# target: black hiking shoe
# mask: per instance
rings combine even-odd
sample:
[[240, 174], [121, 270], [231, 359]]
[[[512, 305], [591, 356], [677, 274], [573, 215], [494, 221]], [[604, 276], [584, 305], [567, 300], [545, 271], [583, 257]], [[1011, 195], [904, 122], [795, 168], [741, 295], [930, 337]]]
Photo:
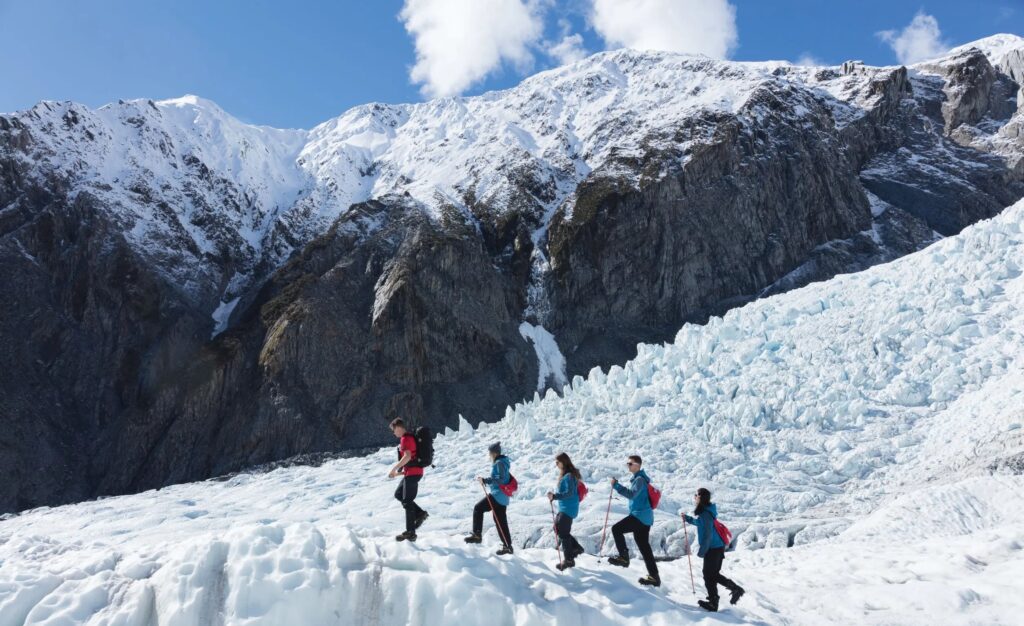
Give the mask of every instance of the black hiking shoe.
[[715, 601], [705, 600], [701, 600], [697, 602], [699, 606], [707, 611], [712, 612], [718, 612], [718, 604], [717, 600]]
[[737, 589], [731, 590], [730, 595], [730, 604], [735, 605], [745, 593], [744, 589], [740, 587], [735, 588]]
[[417, 529], [428, 519], [429, 515], [425, 510], [414, 522], [414, 528]]
[[608, 562], [609, 564], [621, 567], [628, 567], [630, 562], [629, 556], [617, 555], [619, 556], [615, 556], [609, 557]]
[[568, 558], [555, 567], [560, 571], [564, 571], [570, 568], [575, 567], [575, 562], [572, 558]]
[[646, 586], [660, 587], [661, 583], [660, 578], [649, 575], [639, 579], [639, 584]]
[[417, 538], [416, 533], [407, 531], [396, 536], [396, 541], [406, 541], [415, 542]]
[[474, 533], [464, 538], [465, 543], [470, 544], [478, 544], [482, 543], [482, 539], [480, 535]]
[[512, 547], [508, 545], [504, 545], [503, 547], [496, 552], [496, 555], [501, 556], [501, 555], [512, 554], [514, 552]]

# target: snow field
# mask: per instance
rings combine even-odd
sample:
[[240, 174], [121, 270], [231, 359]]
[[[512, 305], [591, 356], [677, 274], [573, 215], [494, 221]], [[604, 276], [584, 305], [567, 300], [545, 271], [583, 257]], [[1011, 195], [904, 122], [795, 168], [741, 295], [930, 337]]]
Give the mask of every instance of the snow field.
[[[554, 392], [509, 409], [504, 420], [474, 428], [465, 420], [436, 440], [437, 467], [422, 481], [420, 503], [431, 515], [415, 545], [394, 543], [404, 515], [391, 495], [398, 483], [384, 479], [395, 450], [309, 467], [287, 468], [26, 513], [0, 521], [0, 624], [102, 624], [467, 623], [516, 624], [741, 622], [778, 624], [865, 623], [1014, 623], [1024, 602], [1014, 588], [1024, 570], [1024, 477], [1007, 471], [1024, 450], [1021, 431], [1024, 390], [1024, 201], [994, 218], [899, 261], [750, 304], [702, 327], [685, 325], [671, 346], [642, 346], [631, 363], [574, 379], [560, 398]], [[713, 617], [694, 608], [685, 558], [662, 564], [663, 590], [639, 589], [640, 561], [624, 572], [582, 556], [578, 570], [558, 574], [546, 492], [555, 486], [554, 455], [563, 450], [575, 458], [592, 490], [573, 530], [592, 555], [597, 553], [611, 476], [625, 476], [624, 457], [637, 452], [665, 496], [651, 536], [656, 555], [681, 557], [685, 549], [679, 514], [698, 485], [712, 489], [724, 522], [736, 532], [738, 549], [727, 557], [725, 573], [751, 590], [741, 604]], [[522, 488], [509, 509], [516, 556], [496, 559], [493, 524], [485, 518], [485, 546], [463, 545], [473, 503], [482, 496], [472, 478], [487, 473], [486, 444], [501, 440]], [[612, 522], [625, 515], [625, 501], [613, 499]]]

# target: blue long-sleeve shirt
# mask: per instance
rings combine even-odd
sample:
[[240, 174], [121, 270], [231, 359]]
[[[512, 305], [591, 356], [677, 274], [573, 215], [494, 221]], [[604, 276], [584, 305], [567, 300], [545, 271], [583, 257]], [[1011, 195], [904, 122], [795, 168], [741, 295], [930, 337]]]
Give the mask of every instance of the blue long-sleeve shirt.
[[578, 481], [572, 474], [567, 473], [560, 479], [557, 490], [553, 495], [553, 499], [558, 501], [558, 511], [573, 519], [577, 517], [579, 510], [579, 504]]
[[633, 475], [628, 488], [617, 482], [612, 486], [617, 492], [630, 500], [629, 509], [630, 514], [646, 525], [651, 526], [654, 521], [654, 513], [650, 503], [648, 488], [650, 480], [643, 469]]
[[489, 486], [489, 491], [491, 496], [496, 503], [506, 507], [511, 499], [501, 491], [500, 486], [507, 484], [510, 480], [510, 461], [507, 456], [501, 455], [493, 462], [491, 470], [491, 476], [488, 478], [484, 478], [483, 482]]
[[718, 533], [714, 527], [714, 521], [717, 517], [717, 509], [716, 505], [712, 503], [707, 506], [696, 518], [688, 515], [684, 515], [685, 520], [696, 527], [699, 546], [698, 556], [702, 558], [706, 556], [708, 550], [716, 548], [722, 548], [726, 547]]

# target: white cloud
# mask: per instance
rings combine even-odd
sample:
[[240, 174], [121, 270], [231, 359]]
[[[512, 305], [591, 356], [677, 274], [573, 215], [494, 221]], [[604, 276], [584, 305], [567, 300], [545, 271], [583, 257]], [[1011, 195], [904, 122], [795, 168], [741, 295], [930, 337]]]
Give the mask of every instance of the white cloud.
[[422, 85], [421, 90], [428, 97], [457, 95], [508, 61], [521, 69], [528, 68], [534, 60], [530, 48], [543, 33], [542, 2], [535, 0], [406, 0], [399, 17], [414, 40], [417, 61], [410, 71], [411, 81]]
[[794, 62], [795, 65], [802, 66], [809, 66], [816, 67], [829, 65], [827, 63], [809, 53], [805, 52]]
[[588, 56], [588, 52], [583, 46], [583, 40], [582, 35], [578, 34], [565, 35], [558, 43], [551, 45], [547, 48], [547, 53], [557, 61], [560, 66], [578, 61]]
[[901, 31], [890, 30], [878, 32], [877, 36], [890, 45], [896, 54], [899, 63], [906, 65], [916, 63], [941, 56], [949, 50], [949, 45], [943, 41], [937, 20], [933, 16], [919, 12], [913, 19], [910, 24]]
[[593, 0], [591, 20], [594, 28], [610, 46], [622, 46], [638, 49], [651, 49], [705, 54], [715, 58], [726, 58], [737, 44], [737, 33], [734, 6], [727, 0]]

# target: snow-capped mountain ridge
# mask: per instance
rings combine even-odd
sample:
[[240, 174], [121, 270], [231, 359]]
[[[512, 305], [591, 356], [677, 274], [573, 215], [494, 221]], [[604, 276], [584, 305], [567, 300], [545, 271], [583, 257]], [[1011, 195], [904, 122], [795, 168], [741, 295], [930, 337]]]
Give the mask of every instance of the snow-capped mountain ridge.
[[949, 49], [945, 56], [958, 54], [974, 48], [983, 51], [993, 64], [997, 65], [1009, 55], [1024, 48], [1024, 37], [1007, 33], [999, 33]]
[[[434, 210], [480, 202], [500, 212], [528, 203], [537, 226], [589, 173], [615, 159], [636, 157], [697, 111], [739, 112], [752, 93], [761, 88], [800, 90], [812, 74], [781, 62], [735, 63], [688, 55], [623, 50], [600, 53], [578, 63], [538, 74], [509, 89], [466, 98], [448, 98], [417, 104], [360, 106], [310, 130], [281, 130], [241, 123], [212, 102], [192, 95], [164, 101], [136, 100], [107, 105], [94, 111], [72, 103], [43, 103], [16, 116], [38, 145], [31, 158], [65, 174], [70, 183], [122, 207], [124, 223], [143, 249], [164, 245], [184, 230], [187, 247], [197, 248], [196, 263], [207, 253], [239, 256], [244, 274], [268, 254], [272, 263], [281, 263], [293, 247], [272, 237], [278, 226], [300, 241], [316, 236], [351, 205], [391, 193], [407, 193]], [[153, 216], [153, 209], [121, 189], [135, 187], [142, 193], [163, 194], [175, 215]], [[510, 172], [521, 172], [536, 190], [525, 196]], [[219, 182], [202, 181], [205, 169]]]
[[[699, 111], [738, 112], [758, 88], [833, 95], [838, 119], [853, 115], [867, 103], [848, 97], [851, 82], [870, 83], [871, 75], [820, 86], [814, 76], [820, 68], [800, 68], [784, 62], [732, 62], [682, 54], [620, 50], [598, 53], [574, 64], [542, 72], [509, 89], [463, 98], [447, 98], [416, 104], [359, 106], [306, 132], [243, 124], [211, 101], [192, 95], [162, 101], [134, 100], [110, 104], [92, 111], [78, 104], [45, 102], [12, 117], [19, 119], [38, 146], [31, 158], [67, 175], [69, 184], [101, 196], [122, 209], [122, 221], [143, 250], [166, 247], [183, 234], [196, 264], [212, 253], [238, 259], [237, 273], [248, 275], [260, 261], [280, 264], [295, 246], [274, 235], [277, 228], [288, 232], [287, 241], [306, 241], [322, 231], [353, 204], [392, 193], [407, 193], [434, 210], [480, 203], [500, 212], [528, 204], [537, 229], [588, 174], [615, 159], [638, 157], [661, 139], [668, 145], [674, 128]], [[957, 48], [951, 54], [975, 47], [1001, 57], [1022, 47], [1020, 38], [1002, 34]], [[161, 195], [173, 214], [155, 216], [153, 208], [123, 188]], [[525, 196], [512, 172], [521, 173], [535, 190]], [[227, 275], [215, 281], [233, 297], [241, 285], [226, 285]], [[188, 255], [172, 254], [173, 264], [185, 262]], [[205, 169], [215, 180], [202, 182]], [[191, 282], [183, 275], [177, 276], [180, 285]]]

